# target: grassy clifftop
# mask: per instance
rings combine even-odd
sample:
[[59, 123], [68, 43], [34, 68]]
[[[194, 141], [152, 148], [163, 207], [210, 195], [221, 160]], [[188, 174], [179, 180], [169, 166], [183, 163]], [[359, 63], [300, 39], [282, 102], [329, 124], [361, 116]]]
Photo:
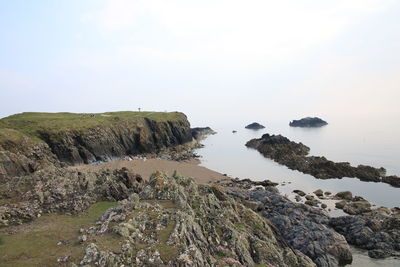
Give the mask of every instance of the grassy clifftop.
[[61, 132], [66, 131], [83, 130], [103, 126], [107, 126], [124, 122], [136, 122], [140, 119], [147, 118], [156, 121], [169, 121], [186, 120], [186, 116], [182, 113], [178, 112], [144, 112], [123, 111], [119, 112], [91, 113], [69, 113], [65, 112], [59, 113], [47, 113], [29, 112], [12, 115], [6, 118], [0, 119], [0, 140], [9, 137], [13, 131], [12, 137], [16, 137], [16, 132], [9, 129], [12, 129], [18, 131], [23, 134], [33, 137], [37, 137], [38, 131]]

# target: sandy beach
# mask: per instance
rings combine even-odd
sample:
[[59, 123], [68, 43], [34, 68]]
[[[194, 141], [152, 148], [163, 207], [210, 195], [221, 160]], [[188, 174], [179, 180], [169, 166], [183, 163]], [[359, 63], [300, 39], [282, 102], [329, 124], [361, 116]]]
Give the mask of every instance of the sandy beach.
[[186, 177], [191, 177], [198, 183], [206, 184], [207, 183], [223, 179], [227, 177], [220, 173], [198, 165], [200, 163], [199, 160], [193, 159], [189, 161], [183, 161], [181, 162], [163, 159], [136, 159], [131, 161], [125, 160], [121, 160], [103, 163], [95, 166], [91, 165], [84, 165], [71, 168], [90, 170], [115, 169], [119, 169], [123, 167], [127, 168], [135, 173], [140, 174], [144, 179], [148, 180], [151, 174], [157, 171], [165, 172], [168, 175], [172, 175], [175, 170], [182, 175]]

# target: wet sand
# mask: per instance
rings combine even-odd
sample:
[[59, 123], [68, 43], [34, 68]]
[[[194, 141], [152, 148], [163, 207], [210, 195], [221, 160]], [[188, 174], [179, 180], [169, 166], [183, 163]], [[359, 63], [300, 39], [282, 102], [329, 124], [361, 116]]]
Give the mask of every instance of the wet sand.
[[182, 175], [186, 177], [191, 177], [198, 183], [206, 184], [207, 183], [212, 182], [223, 179], [227, 177], [220, 173], [198, 165], [199, 161], [194, 159], [189, 161], [179, 162], [170, 160], [160, 159], [150, 159], [144, 160], [140, 159], [136, 159], [131, 161], [125, 160], [121, 160], [103, 163], [95, 166], [89, 165], [84, 165], [71, 168], [90, 170], [115, 169], [119, 169], [123, 167], [127, 168], [135, 173], [140, 174], [144, 179], [148, 180], [151, 174], [158, 170], [164, 172], [168, 175], [172, 175], [175, 170]]

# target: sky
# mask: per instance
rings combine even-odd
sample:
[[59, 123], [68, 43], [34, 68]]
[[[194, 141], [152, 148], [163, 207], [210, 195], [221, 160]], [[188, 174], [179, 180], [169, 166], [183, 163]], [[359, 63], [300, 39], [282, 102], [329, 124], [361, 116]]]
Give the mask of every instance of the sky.
[[331, 118], [351, 115], [358, 118], [384, 118], [400, 119], [400, 1], [382, 0], [276, 0], [204, 0], [200, 1], [182, 0], [31, 0], [0, 0], [0, 117], [27, 111], [58, 112], [96, 112], [130, 110], [184, 111], [194, 124], [205, 124], [209, 117], [227, 120], [248, 117], [281, 117], [287, 119], [312, 115]]

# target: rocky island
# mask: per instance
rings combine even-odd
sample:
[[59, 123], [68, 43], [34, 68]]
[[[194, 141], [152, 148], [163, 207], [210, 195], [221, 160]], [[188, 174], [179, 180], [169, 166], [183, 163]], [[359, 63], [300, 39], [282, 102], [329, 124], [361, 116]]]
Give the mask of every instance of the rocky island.
[[256, 130], [263, 129], [266, 127], [256, 122], [254, 122], [244, 127], [247, 129], [251, 129]]
[[386, 170], [383, 168], [375, 168], [370, 166], [362, 165], [355, 167], [346, 162], [341, 162], [337, 163], [329, 160], [324, 157], [308, 156], [310, 148], [303, 144], [294, 142], [281, 135], [274, 135], [264, 134], [260, 139], [253, 139], [247, 142], [246, 146], [257, 150], [266, 157], [270, 158], [279, 163], [286, 166], [291, 169], [300, 171], [304, 173], [309, 174], [317, 178], [324, 179], [350, 177], [355, 177], [363, 181], [384, 182], [396, 187], [400, 187], [400, 178], [396, 176], [386, 176]]
[[324, 126], [328, 124], [327, 122], [317, 117], [308, 117], [298, 120], [294, 120], [289, 123], [290, 126], [293, 127], [320, 127]]

